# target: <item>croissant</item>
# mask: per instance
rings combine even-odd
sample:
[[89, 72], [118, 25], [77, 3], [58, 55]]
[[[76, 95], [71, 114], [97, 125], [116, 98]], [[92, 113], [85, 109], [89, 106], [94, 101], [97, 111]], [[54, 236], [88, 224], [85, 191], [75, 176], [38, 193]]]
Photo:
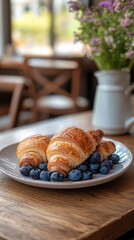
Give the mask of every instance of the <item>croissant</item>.
[[105, 160], [106, 158], [107, 160], [107, 156], [108, 157], [115, 152], [116, 148], [114, 143], [111, 141], [102, 141], [102, 143], [101, 141], [97, 147], [96, 146], [96, 150], [101, 156], [101, 162]]
[[26, 138], [19, 143], [17, 147], [16, 154], [19, 161], [19, 165], [20, 167], [26, 165], [30, 165], [33, 167], [37, 167], [40, 162], [47, 162], [46, 154], [46, 150], [48, 146], [50, 140], [47, 136], [41, 135], [33, 135], [35, 136], [31, 136], [27, 138]]
[[72, 169], [79, 165], [86, 160], [89, 156], [91, 154], [95, 151], [96, 147], [99, 143], [103, 136], [104, 135], [102, 130], [87, 131], [87, 132], [79, 128], [75, 127], [69, 127], [71, 128], [67, 128], [58, 134], [52, 137], [52, 138], [49, 143], [46, 154], [47, 154], [48, 164], [47, 166], [48, 170], [52, 172], [57, 171], [61, 173], [65, 176], [67, 176], [67, 173]]

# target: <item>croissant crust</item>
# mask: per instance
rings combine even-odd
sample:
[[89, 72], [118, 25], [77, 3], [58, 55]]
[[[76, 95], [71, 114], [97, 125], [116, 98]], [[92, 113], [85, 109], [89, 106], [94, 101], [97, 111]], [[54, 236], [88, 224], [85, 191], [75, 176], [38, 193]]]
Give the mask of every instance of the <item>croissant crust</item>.
[[16, 154], [19, 161], [19, 165], [20, 167], [24, 165], [30, 165], [36, 168], [39, 163], [44, 161], [45, 163], [47, 160], [46, 155], [46, 151], [50, 140], [49, 139], [47, 136], [41, 135], [33, 135], [35, 136], [31, 136], [27, 138], [26, 138], [19, 143], [16, 152]]
[[31, 165], [33, 167], [37, 167], [40, 162], [48, 162], [47, 166], [48, 170], [52, 172], [56, 171], [62, 173], [65, 177], [69, 171], [82, 163], [95, 151], [99, 152], [101, 156], [101, 161], [104, 161], [109, 156], [116, 150], [115, 144], [111, 141], [102, 141], [104, 134], [101, 129], [86, 131], [80, 128], [74, 127], [70, 127], [53, 136], [50, 140], [47, 136], [43, 135], [34, 135], [24, 139], [18, 144], [16, 152], [17, 157], [19, 161], [19, 166], [27, 165]]
[[96, 150], [99, 154], [100, 152], [101, 158], [101, 162], [108, 158], [109, 156], [115, 152], [116, 148], [115, 144], [111, 141], [104, 141], [100, 142], [101, 143], [97, 146]]
[[102, 138], [103, 136], [103, 131], [99, 130], [88, 132], [76, 127], [70, 127], [55, 135], [50, 141], [47, 149], [48, 169], [48, 170], [53, 171], [58, 171], [66, 176], [69, 171], [79, 165], [87, 159], [89, 155], [95, 151], [96, 147]]

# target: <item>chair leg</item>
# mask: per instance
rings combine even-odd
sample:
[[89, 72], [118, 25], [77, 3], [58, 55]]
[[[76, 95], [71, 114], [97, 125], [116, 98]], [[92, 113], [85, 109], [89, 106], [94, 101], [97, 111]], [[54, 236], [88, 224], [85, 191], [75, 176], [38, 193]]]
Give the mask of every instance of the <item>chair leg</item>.
[[38, 116], [38, 112], [37, 108], [36, 103], [34, 103], [32, 109], [31, 108], [32, 116], [31, 121], [33, 122], [37, 122], [39, 118]]

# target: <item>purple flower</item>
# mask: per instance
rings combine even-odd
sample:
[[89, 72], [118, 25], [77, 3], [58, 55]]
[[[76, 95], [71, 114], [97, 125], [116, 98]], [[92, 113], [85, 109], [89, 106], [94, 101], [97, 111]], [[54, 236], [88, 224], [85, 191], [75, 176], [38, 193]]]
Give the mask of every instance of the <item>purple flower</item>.
[[134, 6], [134, 0], [132, 0], [130, 4], [132, 4], [129, 6], [131, 6], [133, 10]]
[[69, 1], [68, 3], [69, 11], [71, 12], [80, 10], [81, 6], [80, 2], [76, 1]]
[[113, 0], [113, 7], [114, 11], [119, 12], [123, 11], [127, 11], [128, 7], [130, 9], [133, 9], [134, 7], [134, 0], [125, 1], [123, 0]]
[[117, 0], [114, 0], [113, 5], [113, 9], [117, 12], [119, 12], [121, 7], [121, 2]]
[[110, 31], [111, 33], [116, 31], [114, 27], [109, 27], [108, 31], [109, 29], [109, 33]]
[[127, 52], [126, 53], [125, 55], [126, 59], [132, 59], [134, 56], [134, 50], [131, 50]]
[[77, 29], [79, 30], [74, 34], [75, 40], [83, 42], [86, 47], [89, 46], [89, 50], [87, 47], [87, 50], [90, 55], [97, 64], [100, 69], [121, 69], [124, 67], [131, 67], [133, 63], [134, 59], [133, 39], [134, 35], [133, 27], [134, 5], [134, 0], [98, 0], [98, 6], [95, 4], [91, 5], [91, 6], [86, 3], [90, 0], [68, 0], [68, 3], [70, 11], [74, 12], [75, 20], [77, 20], [79, 24]]
[[100, 39], [96, 37], [92, 38], [90, 41], [90, 45], [93, 46], [98, 46], [100, 43]]
[[120, 23], [123, 28], [125, 28], [129, 26], [130, 26], [131, 22], [132, 22], [128, 14], [126, 13], [123, 19], [120, 20]]
[[83, 21], [90, 23], [88, 24], [93, 23], [99, 26], [100, 24], [101, 26], [101, 19], [97, 18], [94, 18], [94, 17], [91, 10], [89, 8], [85, 10], [85, 16], [82, 18], [84, 19], [79, 22], [85, 22]]
[[108, 1], [103, 1], [98, 4], [99, 6], [103, 8], [108, 8], [111, 12], [113, 10], [112, 7], [112, 2], [110, 0]]

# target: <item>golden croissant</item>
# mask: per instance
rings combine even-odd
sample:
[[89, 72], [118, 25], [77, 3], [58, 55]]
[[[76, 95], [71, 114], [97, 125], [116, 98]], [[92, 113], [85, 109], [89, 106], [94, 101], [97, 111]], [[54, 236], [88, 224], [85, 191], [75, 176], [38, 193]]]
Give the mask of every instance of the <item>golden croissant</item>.
[[49, 143], [47, 150], [48, 167], [47, 165], [48, 170], [52, 172], [56, 171], [62, 173], [65, 177], [69, 171], [74, 168], [81, 164], [83, 162], [95, 151], [96, 147], [100, 142], [104, 134], [102, 130], [99, 130], [85, 131], [79, 128], [75, 127], [69, 127], [71, 128], [67, 128], [58, 134], [52, 137], [52, 138]]
[[19, 161], [19, 165], [20, 167], [24, 165], [30, 165], [33, 167], [37, 167], [40, 162], [47, 162], [46, 151], [50, 140], [47, 136], [41, 135], [35, 135], [24, 139], [18, 144], [16, 154]]
[[101, 141], [97, 147], [96, 146], [96, 150], [101, 156], [101, 162], [105, 160], [106, 158], [107, 160], [107, 156], [108, 157], [115, 152], [116, 148], [114, 143], [111, 141], [102, 141], [102, 143]]

